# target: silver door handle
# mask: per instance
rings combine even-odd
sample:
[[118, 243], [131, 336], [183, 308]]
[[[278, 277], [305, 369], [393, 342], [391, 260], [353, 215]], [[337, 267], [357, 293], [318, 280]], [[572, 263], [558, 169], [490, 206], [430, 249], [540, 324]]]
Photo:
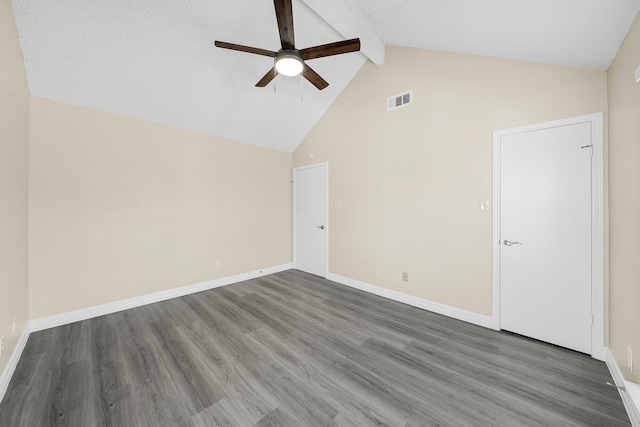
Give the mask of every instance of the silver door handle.
[[323, 230], [325, 228], [324, 225], [319, 225], [321, 226], [315, 226], [318, 228]]
[[504, 245], [508, 246], [517, 245], [522, 245], [522, 242], [512, 241], [506, 239], [503, 241]]

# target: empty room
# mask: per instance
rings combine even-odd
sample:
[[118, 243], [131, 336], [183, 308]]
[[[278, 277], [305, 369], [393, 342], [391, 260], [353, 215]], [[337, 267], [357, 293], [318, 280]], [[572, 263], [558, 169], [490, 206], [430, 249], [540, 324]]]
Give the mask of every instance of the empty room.
[[0, 0], [0, 426], [640, 426], [640, 0], [367, 1], [363, 0], [158, 1]]

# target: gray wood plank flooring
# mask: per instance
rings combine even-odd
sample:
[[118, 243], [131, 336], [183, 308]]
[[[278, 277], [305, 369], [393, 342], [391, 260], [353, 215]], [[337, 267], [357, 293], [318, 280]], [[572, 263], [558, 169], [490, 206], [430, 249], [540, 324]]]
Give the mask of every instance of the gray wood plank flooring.
[[613, 382], [604, 363], [578, 353], [505, 332], [497, 332], [377, 297], [298, 271], [294, 270], [31, 334], [0, 408], [0, 426], [297, 426], [630, 426], [617, 390], [605, 383]]

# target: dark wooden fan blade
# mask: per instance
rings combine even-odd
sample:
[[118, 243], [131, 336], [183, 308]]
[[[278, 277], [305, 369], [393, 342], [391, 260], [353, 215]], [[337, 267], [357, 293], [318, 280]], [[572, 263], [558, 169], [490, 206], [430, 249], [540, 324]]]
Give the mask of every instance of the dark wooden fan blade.
[[312, 69], [308, 65], [304, 64], [303, 71], [302, 73], [305, 78], [320, 90], [326, 88], [329, 84], [318, 74]]
[[264, 87], [274, 79], [278, 74], [278, 73], [274, 66], [273, 68], [268, 71], [265, 75], [255, 86], [258, 87]]
[[214, 43], [216, 47], [233, 50], [249, 53], [271, 57], [275, 57], [277, 53], [276, 52], [258, 48], [220, 41], [215, 41]]
[[359, 38], [352, 39], [321, 45], [300, 50], [299, 52], [304, 60], [306, 60], [347, 53], [361, 50], [360, 49], [360, 42]]
[[295, 44], [293, 20], [292, 5], [292, 0], [274, 0], [274, 4], [280, 37], [282, 49], [287, 49], [291, 50], [295, 49]]

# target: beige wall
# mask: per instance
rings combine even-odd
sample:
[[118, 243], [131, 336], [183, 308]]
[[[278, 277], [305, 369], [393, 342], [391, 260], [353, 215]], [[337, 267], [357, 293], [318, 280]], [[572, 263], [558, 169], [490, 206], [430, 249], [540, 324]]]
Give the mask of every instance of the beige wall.
[[[640, 382], [640, 83], [634, 83], [634, 71], [640, 64], [640, 14], [632, 27], [608, 72], [609, 108], [609, 179], [610, 209], [610, 349], [627, 380]], [[634, 372], [627, 369], [627, 346], [632, 347], [634, 354]]]
[[[330, 232], [329, 269], [332, 273], [485, 315], [491, 315], [491, 213], [479, 211], [480, 200], [492, 199], [492, 131], [512, 127], [596, 112], [606, 111], [606, 73], [463, 55], [425, 51], [407, 48], [387, 47], [386, 63], [378, 67], [368, 62], [294, 153], [294, 166], [329, 161]], [[413, 105], [390, 112], [386, 111], [386, 97], [413, 89]], [[409, 283], [400, 281], [402, 271], [409, 272]], [[382, 277], [375, 276], [375, 265], [382, 268]], [[333, 209], [338, 200], [342, 203], [342, 210]]]
[[[30, 201], [30, 306], [32, 319], [48, 316], [291, 262], [291, 177], [292, 155], [38, 98], [31, 99]], [[214, 269], [215, 260], [221, 260], [221, 270]]]
[[[28, 233], [27, 225], [28, 207], [29, 93], [23, 59], [10, 0], [0, 0], [0, 336], [6, 336], [5, 351], [0, 358], [0, 373], [3, 372], [20, 336], [26, 327], [28, 319], [27, 249]], [[12, 319], [15, 314], [17, 322], [16, 332], [12, 332]]]

